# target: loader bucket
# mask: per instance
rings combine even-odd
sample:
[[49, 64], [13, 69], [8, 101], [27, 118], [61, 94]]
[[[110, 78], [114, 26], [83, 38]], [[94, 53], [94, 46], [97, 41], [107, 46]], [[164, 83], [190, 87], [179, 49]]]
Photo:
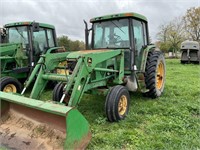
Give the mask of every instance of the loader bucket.
[[0, 92], [0, 142], [0, 147], [2, 146], [7, 148], [24, 150], [27, 149], [31, 150], [32, 149], [84, 149], [90, 141], [91, 137], [91, 133], [89, 129], [89, 125], [87, 121], [83, 115], [75, 108], [69, 107], [63, 105], [55, 104], [51, 102], [45, 102], [33, 99], [28, 98], [10, 93]]

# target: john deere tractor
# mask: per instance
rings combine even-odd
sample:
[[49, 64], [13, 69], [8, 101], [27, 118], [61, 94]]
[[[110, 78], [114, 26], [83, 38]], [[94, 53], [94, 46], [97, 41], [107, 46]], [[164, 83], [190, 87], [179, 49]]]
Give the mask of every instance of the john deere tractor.
[[[64, 52], [53, 49], [49, 49], [46, 53], [42, 55], [27, 81], [21, 94], [23, 95], [30, 83], [35, 81], [31, 94], [28, 98], [19, 95], [2, 92], [0, 92], [1, 106], [1, 113], [3, 117], [10, 111], [15, 111], [28, 117], [32, 117], [42, 124], [54, 127], [63, 127], [61, 131], [66, 134], [64, 144], [64, 149], [78, 149], [85, 147], [90, 140], [91, 136], [88, 122], [77, 109], [77, 107], [81, 100], [84, 93], [105, 95], [105, 111], [108, 121], [112, 122], [116, 122], [125, 118], [129, 112], [130, 100], [130, 92], [140, 91], [146, 96], [152, 98], [160, 97], [163, 92], [165, 83], [165, 60], [161, 52], [149, 43], [149, 39], [148, 26], [146, 17], [136, 13], [123, 13], [97, 17], [91, 19], [92, 26], [89, 30], [85, 21], [85, 37], [87, 50], [78, 51], [72, 52], [68, 51]], [[38, 100], [46, 86], [48, 81], [58, 81], [58, 83], [53, 90], [52, 97], [53, 102], [46, 102]], [[6, 125], [3, 129], [4, 143], [12, 143], [4, 130], [6, 130]], [[28, 136], [30, 131], [34, 131], [34, 125], [31, 130], [27, 131]], [[89, 35], [91, 33], [91, 42], [89, 45]], [[24, 149], [29, 149], [29, 147], [24, 147]], [[35, 149], [38, 148], [36, 144]]]
[[1, 30], [1, 35], [0, 54], [0, 62], [1, 66], [0, 75], [0, 90], [7, 92], [20, 92], [22, 87], [22, 83], [26, 80], [29, 74], [30, 74], [38, 60], [41, 54], [46, 52], [50, 48], [57, 46], [56, 39], [56, 35], [54, 26], [46, 24], [33, 22], [19, 22], [15, 23], [6, 24]]

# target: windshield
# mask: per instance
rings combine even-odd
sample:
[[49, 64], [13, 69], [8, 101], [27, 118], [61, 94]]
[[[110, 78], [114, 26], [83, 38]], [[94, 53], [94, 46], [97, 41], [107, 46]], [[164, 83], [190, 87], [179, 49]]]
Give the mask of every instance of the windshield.
[[128, 19], [122, 19], [118, 20], [112, 20], [101, 22], [94, 23], [93, 30], [94, 34], [93, 36], [94, 44], [94, 48], [128, 48], [130, 47], [129, 36], [128, 23]]
[[27, 27], [25, 26], [22, 26], [18, 27], [10, 27], [8, 30], [8, 42], [11, 43], [22, 43], [24, 49], [26, 46], [27, 43], [28, 45], [28, 36]]

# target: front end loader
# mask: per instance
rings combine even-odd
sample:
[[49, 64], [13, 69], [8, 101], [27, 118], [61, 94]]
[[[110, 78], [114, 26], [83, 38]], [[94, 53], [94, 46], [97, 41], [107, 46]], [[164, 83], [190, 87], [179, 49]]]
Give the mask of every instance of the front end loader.
[[22, 150], [29, 149], [29, 150], [40, 149], [81, 149], [85, 148], [87, 144], [90, 140], [91, 136], [88, 123], [84, 116], [76, 109], [72, 107], [68, 107], [51, 103], [48, 103], [41, 101], [7, 93], [3, 92], [0, 92], [1, 101], [0, 105], [1, 109], [0, 133], [0, 145], [5, 146], [10, 149], [14, 148]]
[[[19, 94], [12, 94], [4, 92], [0, 92], [0, 106], [1, 110], [0, 133], [0, 138], [1, 144], [7, 148], [28, 149], [47, 149], [51, 148], [60, 149], [82, 149], [86, 147], [91, 138], [91, 135], [88, 122], [82, 114], [74, 107], [67, 107], [63, 105], [59, 105], [51, 102], [45, 102], [38, 100], [34, 99], [34, 95], [29, 98], [24, 97]], [[59, 64], [67, 59], [65, 58], [70, 52], [63, 51], [58, 48], [51, 48], [45, 54], [41, 56], [31, 75], [27, 81], [24, 88], [23, 93], [33, 80], [34, 82], [37, 74], [37, 80], [40, 79], [39, 74], [44, 68], [52, 70], [52, 74], [59, 76], [53, 80], [58, 80], [62, 75], [57, 73], [62, 73], [64, 66]], [[34, 87], [33, 91], [38, 91], [35, 93], [40, 93], [46, 85], [46, 83], [40, 83], [43, 85], [41, 90], [40, 87], [42, 86]], [[48, 63], [47, 67], [44, 62]], [[50, 69], [54, 68], [54, 70]], [[66, 80], [66, 76], [64, 79]]]
[[[40, 58], [32, 73], [26, 82], [20, 96], [15, 94], [0, 93], [1, 103], [16, 104], [39, 110], [42, 113], [46, 112], [55, 114], [59, 118], [60, 113], [55, 113], [59, 110], [66, 114], [72, 111], [76, 111], [79, 115], [75, 115], [70, 118], [66, 115], [66, 125], [71, 122], [77, 122], [74, 126], [73, 134], [68, 135], [69, 129], [66, 133], [73, 143], [81, 143], [85, 141], [83, 145], [87, 145], [90, 138], [89, 126], [86, 120], [81, 116], [76, 109], [81, 101], [83, 94], [86, 93], [106, 96], [105, 97], [105, 113], [109, 122], [117, 122], [124, 119], [128, 115], [130, 103], [130, 92], [141, 91], [145, 97], [155, 98], [161, 96], [164, 90], [165, 78], [165, 59], [161, 52], [152, 45], [149, 42], [147, 19], [143, 16], [136, 13], [125, 13], [121, 14], [116, 14], [98, 17], [91, 19], [92, 26], [89, 30], [87, 24], [85, 21], [86, 28], [85, 30], [86, 50], [70, 52], [56, 52], [55, 48], [50, 49], [44, 54]], [[44, 102], [38, 100], [43, 92], [49, 81], [57, 81], [58, 83], [54, 88], [52, 94], [52, 101]], [[34, 85], [28, 98], [23, 97], [23, 96], [27, 89], [34, 81]], [[81, 147], [82, 144], [77, 144], [72, 146], [73, 147], [63, 147], [66, 149], [72, 148], [76, 149], [76, 146]], [[92, 31], [91, 44], [88, 43], [90, 31]], [[47, 120], [52, 117], [49, 117], [41, 119], [47, 123], [52, 122]], [[74, 139], [78, 134], [81, 138], [74, 140]], [[82, 125], [77, 121], [84, 120]], [[36, 114], [31, 108], [30, 112]], [[0, 127], [5, 124], [4, 122]], [[60, 123], [58, 120], [56, 123]], [[67, 143], [67, 138], [65, 142]]]

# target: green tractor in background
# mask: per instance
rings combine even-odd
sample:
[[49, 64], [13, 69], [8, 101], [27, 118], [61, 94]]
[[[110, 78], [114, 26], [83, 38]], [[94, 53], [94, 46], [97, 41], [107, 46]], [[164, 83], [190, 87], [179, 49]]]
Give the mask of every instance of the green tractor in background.
[[15, 22], [17, 23], [12, 23], [4, 25], [4, 28], [1, 28], [1, 32], [0, 57], [1, 72], [0, 77], [0, 90], [6, 92], [21, 92], [22, 84], [27, 78], [30, 74], [38, 60], [41, 54], [46, 52], [50, 48], [57, 46], [55, 28], [54, 26], [48, 24], [33, 22]]
[[[136, 13], [123, 13], [97, 17], [91, 19], [92, 26], [89, 30], [85, 21], [85, 41], [87, 50], [77, 51], [59, 51], [53, 48], [49, 49], [46, 53], [42, 54], [38, 62], [28, 79], [25, 83], [21, 95], [23, 95], [26, 90], [34, 80], [34, 85], [28, 98], [23, 96], [4, 92], [0, 92], [1, 112], [1, 116], [6, 116], [9, 112], [13, 111], [35, 120], [41, 124], [46, 124], [63, 132], [65, 136], [64, 145], [64, 149], [82, 149], [87, 146], [91, 138], [91, 133], [89, 128], [89, 124], [85, 118], [77, 109], [78, 105], [81, 101], [83, 94], [86, 93], [105, 96], [105, 113], [109, 122], [116, 122], [122, 120], [128, 115], [130, 103], [130, 92], [140, 91], [146, 96], [152, 98], [160, 97], [163, 92], [165, 83], [165, 60], [162, 52], [156, 49], [155, 45], [150, 45], [149, 40], [148, 25], [146, 17]], [[58, 81], [52, 93], [52, 100], [55, 102], [46, 102], [39, 100], [42, 93], [49, 81]], [[13, 144], [9, 139], [8, 135], [4, 133], [7, 128], [6, 125], [2, 130], [3, 142], [13, 147], [17, 147], [18, 142]], [[29, 131], [23, 132], [29, 134], [30, 130], [36, 130], [32, 127]], [[31, 149], [28, 147], [24, 146], [23, 149]], [[89, 44], [89, 37], [91, 37], [91, 43]], [[14, 137], [17, 137], [17, 132]], [[35, 149], [38, 148], [36, 144]]]

